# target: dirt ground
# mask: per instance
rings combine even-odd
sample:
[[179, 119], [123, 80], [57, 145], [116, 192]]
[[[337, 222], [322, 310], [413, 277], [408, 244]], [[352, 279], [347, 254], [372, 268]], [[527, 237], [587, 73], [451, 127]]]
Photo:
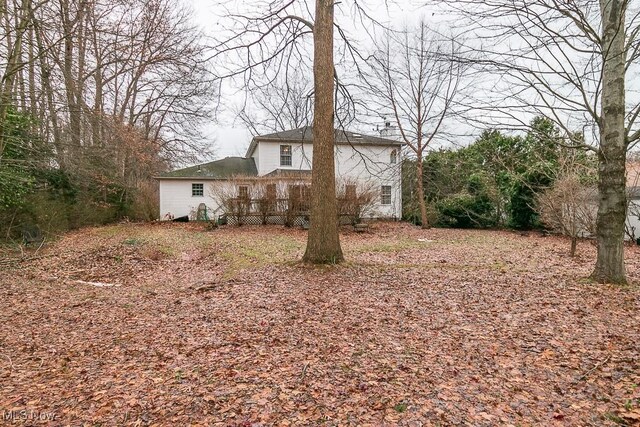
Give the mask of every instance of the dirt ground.
[[0, 263], [0, 412], [2, 425], [139, 426], [269, 426], [331, 425], [412, 426], [589, 426], [638, 425], [640, 411], [640, 249], [627, 247], [629, 287], [602, 285], [587, 281], [596, 254], [591, 242], [580, 242], [576, 259], [568, 258], [569, 241], [560, 238], [495, 231], [423, 230], [404, 224], [378, 223], [367, 233], [344, 232], [341, 238], [347, 262], [337, 266], [313, 267], [300, 264], [307, 234], [302, 230], [277, 227], [226, 227], [210, 231], [197, 224], [125, 224], [73, 231], [22, 261], [6, 250]]

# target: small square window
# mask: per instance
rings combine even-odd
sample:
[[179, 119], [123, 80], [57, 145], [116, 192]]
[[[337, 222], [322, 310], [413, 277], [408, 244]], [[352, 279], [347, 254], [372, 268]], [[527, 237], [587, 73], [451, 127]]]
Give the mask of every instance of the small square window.
[[392, 195], [391, 186], [390, 186], [385, 185], [381, 186], [381, 204], [384, 205], [391, 205], [391, 197]]
[[244, 185], [242, 185], [238, 187], [238, 197], [242, 199], [248, 199], [249, 197], [248, 186]]
[[292, 146], [290, 145], [280, 145], [280, 166], [291, 166], [292, 164]]
[[204, 185], [201, 183], [192, 183], [192, 196], [203, 196], [204, 194]]

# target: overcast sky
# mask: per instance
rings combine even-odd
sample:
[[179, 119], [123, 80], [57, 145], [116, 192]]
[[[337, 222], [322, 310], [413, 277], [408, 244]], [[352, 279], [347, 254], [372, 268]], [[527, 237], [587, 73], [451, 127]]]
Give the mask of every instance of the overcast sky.
[[[575, 91], [575, 85], [567, 83], [566, 73], [573, 79], [572, 67], [579, 65], [587, 67], [586, 76], [591, 76], [589, 67], [598, 66], [598, 58], [590, 56], [589, 46], [578, 53], [566, 47], [570, 44], [543, 45], [533, 53], [524, 53], [517, 48], [528, 46], [527, 34], [517, 31], [506, 37], [489, 37], [487, 31], [499, 32], [508, 22], [498, 22], [497, 29], [491, 30], [491, 23], [476, 27], [465, 27], [460, 24], [460, 15], [449, 15], [434, 8], [424, 6], [425, 0], [357, 0], [375, 20], [393, 28], [414, 27], [421, 18], [427, 22], [429, 29], [446, 36], [455, 30], [454, 40], [472, 54], [476, 51], [489, 56], [483, 58], [506, 64], [518, 58], [518, 67], [539, 73], [518, 75], [515, 71], [497, 75], [495, 69], [480, 70], [474, 75], [465, 77], [473, 80], [472, 91], [465, 92], [463, 102], [468, 108], [466, 120], [460, 124], [455, 122], [447, 123], [454, 131], [440, 141], [440, 146], [466, 145], [483, 130], [490, 126], [511, 132], [515, 129], [524, 130], [534, 114], [559, 113], [558, 121], [566, 124], [567, 132], [583, 129], [589, 143], [588, 129], [594, 128], [584, 108], [579, 108], [586, 96], [596, 96], [595, 91], [587, 88], [585, 92]], [[215, 142], [216, 157], [242, 156], [251, 140], [251, 134], [234, 115], [244, 90], [242, 86], [224, 83], [218, 117], [205, 129], [208, 138]], [[260, 15], [270, 0], [184, 0], [195, 10], [194, 19], [207, 35], [218, 39], [229, 37], [231, 33], [221, 36], [232, 23], [226, 15], [239, 9], [242, 15], [249, 13]], [[357, 42], [360, 53], [367, 55], [373, 52], [373, 42], [363, 25], [371, 25], [371, 20], [355, 18], [353, 8], [354, 0], [345, 0], [336, 4], [335, 21], [349, 33], [348, 40]], [[376, 116], [364, 121], [362, 116], [357, 117], [362, 125], [348, 125], [349, 129], [364, 133], [371, 133], [378, 119], [382, 122], [382, 116], [390, 113], [382, 108], [375, 111]], [[314, 1], [297, 0], [292, 12], [310, 20]], [[341, 66], [336, 54], [337, 71], [343, 81], [348, 81], [351, 74], [355, 73], [354, 66]], [[310, 52], [304, 51], [302, 62], [292, 65], [310, 73]], [[230, 57], [218, 62], [214, 71], [222, 72], [223, 67], [245, 60]], [[550, 89], [539, 91], [539, 76]], [[272, 43], [280, 43], [282, 36], [271, 33]], [[340, 51], [340, 37], [336, 34], [336, 52]], [[572, 58], [569, 69], [565, 71], [566, 58]], [[566, 19], [556, 24], [572, 27]], [[544, 91], [562, 95], [544, 97]], [[588, 81], [581, 77], [576, 78], [583, 84]], [[634, 99], [638, 99], [640, 94], [635, 93]], [[626, 92], [631, 96], [633, 89]]]
[[[212, 123], [204, 128], [206, 137], [212, 141], [216, 158], [222, 158], [228, 156], [244, 156], [246, 150], [252, 137], [248, 129], [229, 111], [224, 109], [224, 107], [238, 102], [239, 94], [227, 86], [223, 88], [223, 109], [217, 118], [217, 123]], [[377, 20], [398, 27], [415, 22], [422, 17], [437, 22], [441, 17], [414, 0], [399, 0], [386, 2], [382, 0], [360, 0]], [[214, 37], [227, 22], [224, 17], [225, 11], [217, 5], [218, 1], [214, 0], [185, 0], [193, 9], [195, 22], [209, 35]], [[345, 25], [349, 23], [348, 9], [338, 7], [335, 18]], [[232, 0], [225, 3], [227, 8], [242, 7], [253, 3], [248, 0]], [[365, 32], [353, 26], [355, 34], [361, 33], [365, 40]], [[313, 1], [309, 0], [311, 7], [313, 6]]]

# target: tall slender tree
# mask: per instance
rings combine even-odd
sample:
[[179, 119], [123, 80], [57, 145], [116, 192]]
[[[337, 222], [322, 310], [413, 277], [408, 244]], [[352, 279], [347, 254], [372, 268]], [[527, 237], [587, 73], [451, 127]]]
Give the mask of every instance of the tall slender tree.
[[415, 29], [406, 29], [400, 32], [386, 31], [383, 39], [378, 42], [379, 50], [369, 58], [370, 71], [362, 76], [366, 92], [372, 97], [369, 106], [373, 113], [388, 112], [409, 152], [415, 159], [416, 192], [414, 196], [419, 204], [421, 225], [424, 229], [429, 227], [423, 182], [423, 162], [426, 151], [432, 142], [442, 138], [445, 133], [445, 123], [453, 118], [455, 102], [460, 93], [465, 65], [455, 59], [457, 45], [441, 35], [429, 30], [426, 22], [422, 19]]

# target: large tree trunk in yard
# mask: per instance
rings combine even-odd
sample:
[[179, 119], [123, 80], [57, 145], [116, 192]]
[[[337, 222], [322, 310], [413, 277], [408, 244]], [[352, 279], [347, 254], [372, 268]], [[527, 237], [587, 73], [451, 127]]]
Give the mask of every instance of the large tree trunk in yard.
[[602, 45], [603, 49], [602, 98], [602, 111], [600, 128], [599, 177], [598, 183], [599, 201], [597, 219], [597, 259], [595, 269], [591, 277], [598, 282], [626, 284], [623, 247], [624, 237], [624, 225], [626, 218], [626, 202], [625, 173], [626, 151], [625, 128], [625, 94], [624, 90], [625, 72], [625, 2], [621, 0], [600, 0], [603, 28]]
[[425, 200], [423, 178], [423, 161], [422, 156], [419, 155], [417, 159], [416, 171], [417, 179], [417, 195], [420, 209], [421, 221], [421, 226], [424, 230], [430, 228], [430, 225], [428, 221], [427, 214], [426, 204]]
[[316, 0], [316, 9], [314, 29], [314, 91], [313, 148], [310, 223], [306, 250], [303, 261], [313, 263], [335, 263], [343, 260], [339, 237], [336, 192], [335, 188], [334, 131], [334, 97], [333, 30], [333, 0]]

